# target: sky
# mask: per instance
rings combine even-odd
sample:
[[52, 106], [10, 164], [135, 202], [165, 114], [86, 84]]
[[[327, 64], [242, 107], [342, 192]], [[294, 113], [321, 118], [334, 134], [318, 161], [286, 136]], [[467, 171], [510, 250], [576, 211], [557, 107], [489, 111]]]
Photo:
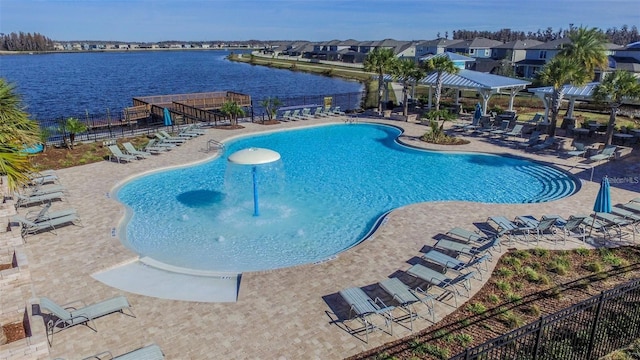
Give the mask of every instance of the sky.
[[555, 31], [569, 28], [569, 24], [576, 26], [596, 27], [604, 30], [615, 27], [640, 25], [640, 0], [383, 0], [74, 0], [0, 0], [0, 33], [22, 32], [39, 33], [56, 41], [89, 40], [134, 42], [244, 40], [300, 40], [319, 41], [355, 39], [361, 41], [392, 38], [398, 40], [431, 40], [448, 32], [451, 39], [453, 30], [495, 31], [505, 28], [526, 32], [551, 27]]

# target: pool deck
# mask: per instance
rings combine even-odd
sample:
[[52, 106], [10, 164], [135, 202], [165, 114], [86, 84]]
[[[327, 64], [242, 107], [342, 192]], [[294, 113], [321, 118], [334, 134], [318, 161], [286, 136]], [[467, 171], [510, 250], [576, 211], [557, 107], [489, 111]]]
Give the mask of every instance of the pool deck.
[[[421, 248], [435, 242], [433, 237], [457, 226], [472, 229], [492, 215], [503, 215], [511, 219], [518, 215], [559, 214], [566, 217], [578, 213], [590, 213], [603, 175], [624, 180], [612, 182], [612, 203], [624, 203], [639, 195], [640, 185], [632, 181], [640, 176], [640, 166], [636, 148], [632, 156], [599, 164], [590, 182], [591, 168], [574, 167], [576, 159], [564, 159], [549, 153], [533, 154], [492, 143], [480, 137], [468, 137], [472, 144], [455, 147], [434, 146], [415, 140], [427, 130], [425, 125], [371, 118], [357, 120], [384, 123], [405, 128], [401, 140], [413, 146], [428, 148], [518, 155], [558, 166], [583, 179], [581, 190], [574, 195], [557, 201], [535, 204], [484, 204], [469, 202], [433, 202], [410, 205], [393, 211], [369, 239], [327, 262], [278, 270], [243, 274], [236, 303], [213, 303], [167, 300], [124, 292], [94, 279], [92, 274], [134, 261], [138, 258], [120, 243], [115, 230], [125, 215], [124, 207], [108, 195], [114, 187], [135, 176], [164, 167], [178, 166], [209, 158], [215, 154], [205, 151], [208, 139], [224, 141], [233, 136], [334, 122], [342, 123], [346, 118], [335, 117], [270, 125], [243, 123], [244, 130], [212, 130], [167, 153], [127, 164], [106, 161], [56, 171], [68, 191], [64, 202], [54, 204], [54, 208], [76, 207], [84, 226], [70, 226], [28, 237], [22, 245], [17, 226], [10, 233], [0, 229], [1, 251], [12, 243], [21, 262], [22, 280], [3, 285], [4, 275], [0, 277], [2, 314], [0, 321], [25, 310], [31, 312], [38, 296], [46, 296], [62, 304], [78, 299], [91, 303], [122, 294], [130, 300], [137, 318], [114, 314], [96, 320], [97, 333], [84, 326], [76, 326], [55, 334], [52, 347], [47, 347], [43, 319], [34, 311], [31, 325], [33, 336], [24, 342], [0, 346], [0, 358], [19, 359], [82, 358], [108, 350], [117, 355], [156, 342], [169, 359], [341, 359], [412, 334], [407, 328], [394, 323], [393, 336], [380, 331], [370, 334], [368, 343], [364, 343], [364, 334], [351, 335], [344, 325], [358, 326], [356, 321], [334, 322], [349, 313], [337, 292], [345, 288], [370, 286], [410, 267], [409, 261], [419, 257]], [[436, 303], [436, 321], [453, 311], [453, 300]], [[590, 246], [575, 240], [564, 245], [541, 241], [541, 246], [554, 249]], [[418, 318], [413, 327], [419, 331], [430, 326], [430, 322]], [[6, 223], [13, 207], [2, 206], [0, 216]], [[477, 280], [472, 280], [472, 294], [483, 285]], [[528, 245], [516, 243], [522, 248]]]

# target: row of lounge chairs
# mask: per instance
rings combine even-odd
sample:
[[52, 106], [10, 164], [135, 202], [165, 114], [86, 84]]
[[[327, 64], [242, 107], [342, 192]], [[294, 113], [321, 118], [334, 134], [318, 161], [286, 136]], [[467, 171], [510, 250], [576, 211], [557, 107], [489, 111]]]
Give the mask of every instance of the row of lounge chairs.
[[51, 211], [52, 201], [62, 201], [66, 191], [65, 187], [59, 183], [59, 179], [55, 171], [49, 170], [41, 173], [31, 175], [31, 185], [24, 188], [22, 193], [14, 192], [16, 208], [25, 207], [32, 207], [35, 205], [43, 205], [40, 209], [28, 211], [25, 215], [18, 214], [13, 216], [11, 221], [19, 223], [21, 227], [21, 234], [24, 239], [29, 235], [44, 231], [50, 231], [55, 232], [56, 228], [71, 224], [81, 225], [77, 211], [73, 208]]
[[135, 148], [135, 146], [129, 142], [123, 143], [124, 151], [116, 145], [107, 145], [110, 151], [109, 160], [115, 160], [119, 163], [124, 162], [131, 162], [135, 160], [145, 159], [155, 154], [159, 154], [170, 150], [177, 146], [184, 144], [188, 140], [204, 134], [205, 132], [196, 125], [192, 125], [179, 132], [177, 136], [173, 136], [163, 130], [158, 131], [145, 147], [140, 150]]
[[307, 120], [315, 118], [327, 117], [332, 116], [341, 116], [345, 115], [345, 112], [341, 111], [339, 106], [331, 108], [326, 108], [319, 106], [312, 112], [311, 108], [307, 108], [292, 110], [285, 110], [280, 118], [281, 121], [286, 121]]
[[[365, 332], [367, 343], [369, 333], [375, 330], [383, 330], [393, 336], [393, 322], [409, 319], [413, 332], [413, 320], [419, 317], [427, 319], [423, 314], [428, 314], [431, 321], [435, 322], [434, 300], [445, 300], [451, 296], [458, 307], [458, 296], [470, 297], [471, 279], [482, 280], [482, 272], [488, 272], [488, 261], [492, 260], [495, 251], [502, 252], [501, 239], [506, 237], [510, 242], [518, 239], [527, 240], [532, 238], [537, 242], [544, 239], [566, 242], [566, 237], [574, 237], [585, 241], [590, 227], [608, 238], [614, 230], [622, 240], [622, 227], [630, 226], [635, 238], [640, 222], [640, 197], [625, 204], [614, 206], [611, 214], [597, 213], [590, 215], [572, 215], [567, 220], [558, 215], [546, 215], [538, 219], [530, 215], [522, 215], [510, 220], [503, 216], [492, 216], [486, 219], [492, 230], [487, 230], [488, 234], [472, 231], [459, 227], [452, 228], [432, 246], [421, 255], [421, 259], [429, 264], [415, 263], [403, 273], [425, 283], [427, 287], [410, 287], [398, 277], [391, 277], [376, 284], [392, 299], [386, 303], [379, 296], [373, 297], [359, 287], [351, 287], [340, 291], [339, 294], [349, 307], [349, 319], [357, 319], [362, 327], [351, 332]], [[402, 309], [404, 316], [399, 317], [393, 316], [397, 309]], [[446, 296], [437, 296], [431, 290], [437, 288]], [[421, 306], [425, 311], [419, 312], [416, 306]]]
[[[44, 296], [39, 298], [40, 315], [42, 315], [46, 324], [47, 338], [50, 346], [53, 346], [53, 335], [56, 333], [77, 325], [85, 325], [95, 332], [99, 332], [94, 320], [101, 317], [116, 313], [120, 313], [134, 318], [136, 317], [131, 308], [131, 305], [125, 296], [118, 296], [88, 305], [83, 301], [79, 300], [68, 303], [69, 304], [60, 305], [49, 298]], [[115, 357], [108, 350], [85, 358], [85, 360], [92, 359], [103, 359], [107, 355], [111, 359], [130, 360], [134, 359], [157, 360], [164, 359], [164, 355], [159, 346], [155, 344], [151, 344]], [[44, 309], [48, 313], [41, 313]]]

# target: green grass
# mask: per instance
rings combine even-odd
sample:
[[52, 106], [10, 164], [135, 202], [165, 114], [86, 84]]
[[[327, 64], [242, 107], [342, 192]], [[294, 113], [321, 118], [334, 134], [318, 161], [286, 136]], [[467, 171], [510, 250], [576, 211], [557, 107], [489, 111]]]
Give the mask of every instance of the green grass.
[[467, 305], [467, 310], [468, 310], [477, 315], [485, 313], [487, 310], [486, 306], [484, 304], [477, 302], [475, 302], [472, 304]]
[[503, 280], [499, 280], [495, 283], [498, 289], [504, 292], [507, 292], [511, 290], [511, 286], [509, 282]]
[[506, 267], [501, 267], [496, 270], [496, 275], [502, 277], [506, 278], [511, 277], [514, 273], [514, 271]]

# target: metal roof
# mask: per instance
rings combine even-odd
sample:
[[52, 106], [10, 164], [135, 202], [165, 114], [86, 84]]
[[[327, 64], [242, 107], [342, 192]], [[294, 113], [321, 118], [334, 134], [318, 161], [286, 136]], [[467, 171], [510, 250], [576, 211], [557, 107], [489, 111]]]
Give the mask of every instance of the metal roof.
[[[582, 86], [577, 86], [569, 84], [563, 86], [565, 98], [577, 98], [586, 99], [591, 98], [594, 89], [600, 82], [592, 82]], [[553, 94], [553, 89], [552, 85], [547, 87], [532, 88], [528, 91], [537, 94]]]
[[[457, 74], [444, 73], [442, 78], [443, 82], [443, 87], [466, 89], [475, 89], [501, 91], [501, 89], [516, 88], [524, 88], [532, 82], [492, 74], [479, 72], [470, 70], [463, 69]], [[437, 78], [437, 72], [433, 72], [420, 81], [420, 83], [431, 85], [435, 85]]]

